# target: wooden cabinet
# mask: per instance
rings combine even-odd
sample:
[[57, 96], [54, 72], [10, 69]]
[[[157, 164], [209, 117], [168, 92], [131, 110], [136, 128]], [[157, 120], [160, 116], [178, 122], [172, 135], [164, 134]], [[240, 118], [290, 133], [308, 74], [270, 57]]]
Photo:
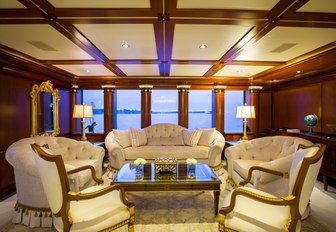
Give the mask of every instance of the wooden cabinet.
[[319, 133], [311, 135], [307, 133], [292, 133], [282, 132], [281, 134], [285, 135], [294, 136], [300, 137], [311, 141], [314, 143], [323, 143], [327, 145], [322, 164], [320, 171], [320, 173], [323, 177], [324, 186], [324, 190], [327, 191], [329, 178], [336, 180], [336, 136], [335, 136], [324, 134]]

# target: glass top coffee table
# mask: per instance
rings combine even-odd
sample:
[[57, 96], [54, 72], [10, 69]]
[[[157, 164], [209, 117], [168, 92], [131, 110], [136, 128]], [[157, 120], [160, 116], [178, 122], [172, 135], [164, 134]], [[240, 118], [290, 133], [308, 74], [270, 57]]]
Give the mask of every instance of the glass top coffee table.
[[140, 178], [136, 176], [136, 169], [134, 163], [125, 163], [113, 179], [111, 184], [117, 183], [122, 185], [126, 192], [139, 191], [214, 191], [214, 209], [216, 216], [218, 212], [218, 207], [221, 181], [218, 177], [208, 165], [204, 163], [197, 163], [195, 167], [195, 178], [189, 178], [187, 174], [187, 163], [177, 163], [176, 173], [165, 173], [155, 174], [155, 163], [149, 163], [144, 165], [143, 174]]

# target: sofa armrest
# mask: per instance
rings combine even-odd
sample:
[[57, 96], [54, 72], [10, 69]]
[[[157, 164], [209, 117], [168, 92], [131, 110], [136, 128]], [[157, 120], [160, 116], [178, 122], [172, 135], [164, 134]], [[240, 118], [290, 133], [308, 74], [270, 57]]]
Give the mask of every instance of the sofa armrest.
[[105, 146], [108, 152], [109, 161], [112, 168], [119, 170], [122, 166], [125, 160], [124, 151], [124, 150], [120, 145], [114, 138], [113, 131], [112, 131], [108, 133], [105, 139]]
[[225, 139], [223, 135], [218, 131], [217, 130], [215, 131], [214, 140], [211, 145], [210, 148], [208, 155], [208, 160], [210, 168], [211, 167], [215, 167], [221, 164], [221, 158], [222, 152], [224, 148], [225, 143]]

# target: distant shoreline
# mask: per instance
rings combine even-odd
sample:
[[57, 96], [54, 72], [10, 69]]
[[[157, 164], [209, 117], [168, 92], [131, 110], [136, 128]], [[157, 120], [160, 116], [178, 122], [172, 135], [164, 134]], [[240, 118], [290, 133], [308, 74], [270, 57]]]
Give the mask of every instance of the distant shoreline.
[[[119, 114], [141, 114], [141, 111], [139, 110], [133, 110], [126, 109], [122, 110], [117, 110], [116, 113]], [[178, 111], [167, 111], [165, 112], [155, 111], [150, 112], [153, 114], [178, 114]], [[205, 114], [212, 114], [212, 111], [190, 111], [189, 114], [200, 114], [198, 113]], [[93, 109], [93, 113], [96, 114], [104, 114], [104, 110], [102, 109]]]

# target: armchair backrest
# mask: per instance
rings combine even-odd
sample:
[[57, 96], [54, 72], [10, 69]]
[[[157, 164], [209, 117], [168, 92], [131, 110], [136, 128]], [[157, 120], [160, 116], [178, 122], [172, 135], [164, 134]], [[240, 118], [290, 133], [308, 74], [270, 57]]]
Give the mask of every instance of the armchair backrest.
[[[295, 154], [291, 167], [289, 175], [289, 193], [297, 198], [297, 209], [299, 211], [294, 214], [298, 217], [302, 216], [307, 206], [321, 166], [323, 156], [326, 146], [325, 144], [314, 144], [316, 145], [309, 146], [299, 145], [298, 149]], [[296, 214], [299, 212], [300, 215]]]
[[66, 195], [70, 190], [69, 183], [67, 177], [65, 168], [62, 157], [61, 155], [53, 155], [50, 150], [39, 146], [39, 145], [35, 143], [31, 145], [33, 150], [33, 154], [45, 194], [52, 212], [56, 217], [61, 217], [63, 224], [65, 227], [69, 226], [67, 215], [69, 209], [69, 205], [68, 200], [64, 199]]

